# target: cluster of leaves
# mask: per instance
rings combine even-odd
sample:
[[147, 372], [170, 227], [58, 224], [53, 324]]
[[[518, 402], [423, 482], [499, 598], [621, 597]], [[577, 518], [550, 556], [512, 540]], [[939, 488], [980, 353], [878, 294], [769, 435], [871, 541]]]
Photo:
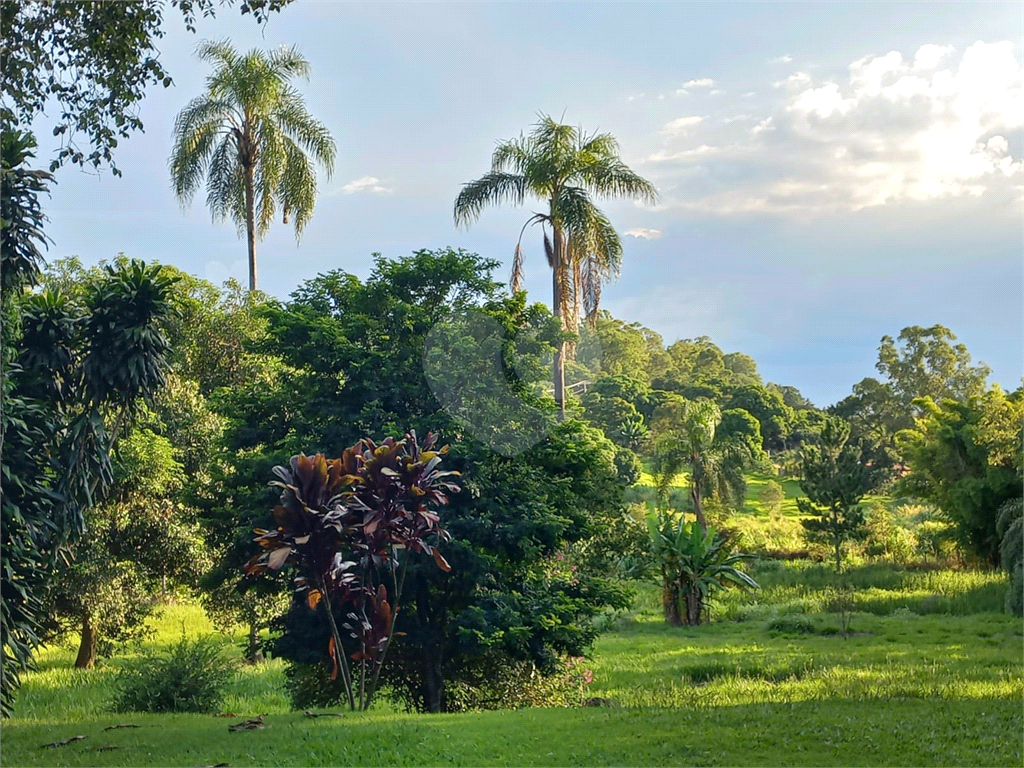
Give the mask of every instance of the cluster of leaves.
[[181, 640], [169, 648], [165, 654], [147, 650], [140, 658], [128, 663], [123, 667], [115, 681], [114, 709], [120, 712], [216, 712], [222, 703], [227, 686], [235, 674], [236, 664], [225, 657], [219, 644], [211, 637], [189, 640], [183, 636]]
[[[436, 544], [449, 538], [434, 509], [448, 503], [448, 494], [460, 490], [448, 478], [458, 474], [437, 469], [448, 446], [435, 451], [436, 435], [429, 435], [421, 447], [414, 431], [403, 440], [385, 439], [379, 446], [367, 438], [345, 450], [340, 458], [327, 460], [321, 453], [311, 459], [301, 454], [292, 458], [290, 468], [275, 467], [281, 490], [280, 504], [274, 508], [277, 530], [257, 529], [257, 541], [264, 550], [245, 566], [246, 575], [254, 576], [267, 569], [278, 570], [288, 562], [300, 570], [295, 585], [313, 611], [322, 601], [332, 630], [327, 652], [334, 665], [330, 678], [340, 677], [351, 707], [369, 708], [391, 640], [408, 564], [415, 553], [429, 554], [443, 571], [451, 570]], [[350, 642], [345, 642], [338, 629], [334, 611], [343, 612]], [[348, 657], [358, 663], [360, 674], [357, 688]], [[387, 578], [391, 584], [395, 610], [388, 601]]]
[[836, 570], [842, 570], [842, 547], [847, 540], [861, 538], [865, 535], [865, 517], [860, 502], [870, 490], [878, 485], [877, 476], [887, 470], [884, 466], [872, 464], [866, 459], [862, 445], [849, 443], [850, 425], [841, 419], [830, 417], [822, 433], [819, 445], [805, 446], [801, 453], [801, 487], [808, 498], [797, 500], [798, 508], [807, 518], [801, 521], [812, 540], [819, 540], [831, 545], [834, 553]]
[[[394, 601], [390, 583], [388, 603], [399, 609], [396, 630], [407, 635], [390, 649], [380, 682], [416, 708], [438, 711], [448, 708], [446, 689], [473, 663], [484, 641], [509, 660], [534, 663], [541, 673], [554, 672], [558, 655], [581, 656], [596, 635], [591, 620], [607, 606], [626, 603], [623, 586], [600, 571], [582, 568], [576, 578], [550, 579], [543, 575], [549, 561], [567, 548], [602, 531], [622, 513], [622, 487], [615, 468], [616, 447], [597, 430], [573, 419], [556, 426], [551, 399], [539, 396], [535, 385], [547, 375], [541, 360], [558, 334], [549, 312], [539, 305], [526, 306], [524, 294], [508, 297], [490, 275], [498, 264], [461, 251], [440, 250], [389, 261], [380, 257], [366, 282], [336, 271], [301, 285], [287, 305], [266, 305], [266, 339], [259, 343], [259, 353], [280, 360], [276, 375], [258, 386], [240, 386], [216, 395], [217, 407], [229, 419], [225, 441], [227, 467], [215, 471], [215, 497], [207, 516], [218, 537], [231, 543], [224, 559], [239, 568], [248, 560], [252, 527], [273, 528], [274, 493], [261, 480], [301, 449], [336, 457], [364, 434], [400, 435], [400, 425], [443, 434], [452, 447], [445, 464], [462, 473], [464, 492], [454, 496], [445, 513], [445, 526], [453, 538], [443, 550], [453, 569], [447, 573], [422, 554], [409, 560], [401, 601]], [[455, 323], [471, 311], [488, 315], [501, 335], [497, 346], [505, 382], [522, 404], [545, 416], [547, 437], [513, 457], [494, 450], [440, 404], [423, 369], [429, 334], [439, 323]], [[332, 667], [326, 651], [332, 633], [321, 602], [313, 612], [304, 599], [295, 601], [279, 625], [283, 632], [274, 642], [274, 654], [298, 663]], [[278, 589], [269, 570], [253, 582], [251, 590]], [[397, 685], [399, 668], [408, 684]], [[474, 387], [473, 397], [489, 395]]]
[[[749, 556], [733, 552], [729, 540], [712, 526], [705, 529], [696, 521], [686, 522], [683, 515], [674, 515], [650, 508], [647, 518], [652, 557], [660, 569], [663, 587], [663, 605], [667, 622], [676, 625], [700, 625], [706, 602], [711, 600], [717, 590], [733, 587], [757, 589], [759, 585], [737, 566]], [[680, 610], [680, 600], [685, 610]]]
[[[107, 163], [118, 174], [112, 155], [120, 140], [143, 128], [138, 108], [147, 88], [159, 84], [169, 87], [173, 81], [159, 60], [157, 42], [164, 34], [163, 23], [164, 3], [156, 0], [128, 3], [87, 3], [3, 0], [1, 29], [5, 40], [19, 43], [3, 47], [2, 64], [6, 81], [0, 106], [5, 127], [15, 123], [27, 126], [53, 101], [57, 102], [59, 115], [52, 134], [63, 138], [63, 144], [51, 166], [51, 171], [66, 162], [98, 168]], [[215, 0], [173, 0], [189, 30], [194, 31], [197, 15], [212, 16], [216, 9]], [[260, 23], [271, 13], [288, 4], [291, 0], [241, 0], [240, 9], [243, 14], [252, 14]], [[85, 134], [87, 145], [83, 150], [75, 143], [76, 134]], [[230, 5], [234, 0], [220, 0], [220, 5]]]

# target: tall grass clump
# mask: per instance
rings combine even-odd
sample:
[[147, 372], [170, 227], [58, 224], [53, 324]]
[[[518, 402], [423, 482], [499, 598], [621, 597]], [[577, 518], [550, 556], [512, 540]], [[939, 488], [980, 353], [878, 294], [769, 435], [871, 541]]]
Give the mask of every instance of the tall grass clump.
[[114, 707], [116, 711], [161, 712], [211, 712], [216, 710], [223, 701], [227, 686], [233, 679], [237, 663], [223, 656], [220, 645], [214, 638], [207, 637], [190, 640], [184, 636], [164, 653], [147, 652], [139, 658], [129, 662], [120, 672], [115, 682]]

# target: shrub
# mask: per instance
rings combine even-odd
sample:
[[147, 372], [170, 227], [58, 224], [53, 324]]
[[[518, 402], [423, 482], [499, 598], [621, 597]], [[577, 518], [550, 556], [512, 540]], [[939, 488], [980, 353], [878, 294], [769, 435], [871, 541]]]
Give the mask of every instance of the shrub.
[[322, 664], [312, 664], [296, 662], [290, 662], [285, 666], [286, 688], [290, 697], [292, 708], [298, 710], [316, 707], [327, 707], [347, 704], [347, 695], [341, 679], [331, 679], [329, 666]]
[[816, 629], [814, 623], [808, 617], [800, 615], [782, 615], [767, 622], [766, 629], [770, 632], [774, 632], [786, 634], [816, 634]]
[[759, 500], [763, 509], [771, 515], [780, 513], [782, 504], [785, 498], [785, 494], [781, 485], [774, 481], [768, 481], [759, 494]]
[[491, 669], [486, 671], [476, 680], [463, 679], [454, 683], [449, 690], [449, 711], [457, 711], [554, 707], [580, 707], [588, 700], [587, 691], [593, 677], [583, 657], [564, 657], [559, 659], [557, 671], [553, 674], [543, 675], [531, 662], [504, 663], [498, 675]]
[[163, 655], [150, 652], [122, 669], [116, 680], [114, 707], [116, 711], [165, 712], [214, 712], [222, 702], [225, 688], [232, 679], [236, 664], [222, 656], [220, 646], [212, 637], [202, 638], [191, 641], [183, 637]]

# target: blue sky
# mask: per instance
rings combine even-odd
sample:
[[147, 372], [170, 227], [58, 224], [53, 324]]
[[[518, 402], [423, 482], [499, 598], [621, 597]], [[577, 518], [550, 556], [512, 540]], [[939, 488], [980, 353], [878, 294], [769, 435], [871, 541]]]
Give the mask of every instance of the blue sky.
[[[490, 209], [468, 231], [453, 228], [451, 208], [460, 186], [487, 171], [494, 144], [529, 129], [540, 111], [619, 138], [623, 159], [660, 189], [655, 207], [614, 200], [602, 205], [625, 239], [623, 276], [606, 290], [603, 305], [617, 316], [651, 326], [667, 340], [708, 335], [725, 350], [753, 355], [765, 379], [796, 386], [820, 406], [836, 402], [873, 371], [879, 339], [908, 325], [943, 323], [993, 370], [993, 380], [1015, 389], [1022, 375], [1022, 199], [1024, 21], [1020, 3], [837, 2], [795, 3], [351, 3], [299, 0], [261, 27], [227, 9], [189, 35], [171, 10], [160, 49], [175, 86], [150, 90], [140, 110], [146, 128], [116, 149], [123, 178], [61, 170], [49, 205], [52, 258], [77, 254], [88, 264], [120, 253], [170, 263], [214, 281], [246, 276], [244, 244], [230, 223], [212, 223], [201, 195], [184, 211], [171, 193], [166, 164], [174, 115], [203, 88], [206, 69], [192, 55], [199, 40], [229, 38], [239, 49], [295, 44], [312, 64], [311, 82], [299, 84], [311, 112], [327, 125], [338, 143], [338, 162], [300, 243], [278, 222], [258, 250], [261, 288], [281, 298], [316, 273], [340, 267], [365, 278], [375, 250], [394, 257], [420, 248], [461, 247], [508, 262], [528, 209]], [[539, 242], [526, 240], [527, 287], [533, 300], [550, 301], [550, 283]], [[45, 157], [49, 124], [39, 122]]]

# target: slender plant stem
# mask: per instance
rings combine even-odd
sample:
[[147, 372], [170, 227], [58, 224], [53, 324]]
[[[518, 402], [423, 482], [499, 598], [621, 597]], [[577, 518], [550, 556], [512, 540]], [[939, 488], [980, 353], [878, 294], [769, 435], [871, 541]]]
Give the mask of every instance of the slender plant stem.
[[350, 708], [353, 712], [356, 708], [352, 687], [352, 683], [344, 653], [340, 635], [333, 613], [332, 607], [323, 577], [318, 577], [319, 586], [322, 598], [325, 602], [335, 648], [335, 660], [338, 665], [349, 702]]
[[[393, 607], [389, 624], [387, 639], [378, 663], [374, 670], [364, 709], [368, 709], [375, 691], [382, 668], [393, 637], [393, 632], [399, 609], [399, 603], [409, 560], [411, 554], [407, 548], [400, 575], [395, 583], [395, 594], [393, 598]], [[394, 571], [392, 573], [394, 581]]]

